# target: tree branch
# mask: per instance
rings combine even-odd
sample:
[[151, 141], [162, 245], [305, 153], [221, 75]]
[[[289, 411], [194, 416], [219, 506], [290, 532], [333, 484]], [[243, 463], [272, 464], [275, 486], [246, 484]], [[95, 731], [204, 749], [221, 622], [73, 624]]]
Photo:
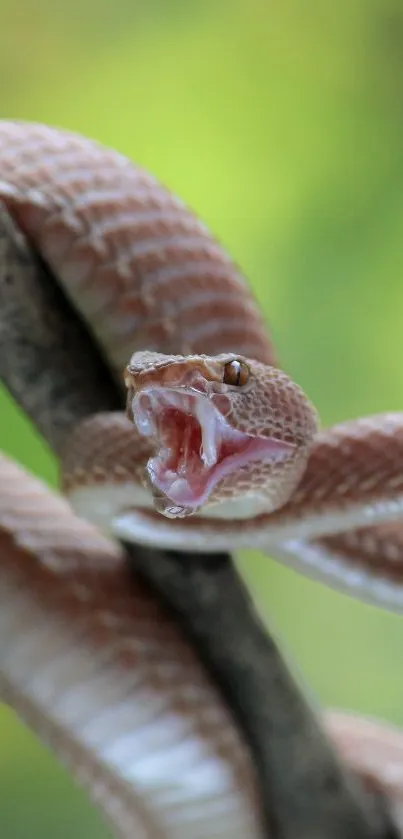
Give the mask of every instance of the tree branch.
[[[173, 611], [193, 642], [199, 655], [217, 683], [248, 743], [258, 770], [267, 834], [274, 839], [393, 839], [398, 835], [390, 823], [385, 800], [362, 785], [359, 778], [342, 765], [312, 710], [290, 674], [274, 641], [261, 624], [230, 557], [226, 555], [205, 556], [167, 553], [126, 546], [134, 573], [140, 574]], [[4, 208], [0, 207], [0, 373], [3, 381], [55, 451], [60, 452], [68, 432], [79, 420], [98, 411], [121, 409], [123, 405], [123, 395], [87, 331], [41, 261], [18, 231]]]

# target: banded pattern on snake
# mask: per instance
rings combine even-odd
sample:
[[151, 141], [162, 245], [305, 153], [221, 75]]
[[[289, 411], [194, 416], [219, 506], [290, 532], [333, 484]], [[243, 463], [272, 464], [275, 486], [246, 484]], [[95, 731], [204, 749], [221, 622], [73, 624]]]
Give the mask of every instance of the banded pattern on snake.
[[[0, 198], [62, 284], [65, 291], [91, 327], [119, 377], [124, 375], [128, 393], [128, 415], [100, 415], [85, 421], [71, 433], [63, 462], [64, 488], [77, 512], [117, 537], [157, 546], [208, 551], [255, 546], [389, 608], [401, 610], [401, 478], [403, 414], [385, 414], [318, 432], [316, 411], [302, 391], [279, 367], [259, 310], [244, 278], [203, 224], [158, 182], [122, 156], [81, 137], [43, 126], [4, 122], [0, 124]], [[46, 598], [52, 584], [60, 597], [60, 574], [75, 572], [75, 609], [91, 600], [88, 588], [80, 581], [72, 543], [64, 543], [67, 534], [74, 536], [77, 518], [66, 525], [61, 542], [49, 523], [35, 518], [45, 509], [37, 486], [27, 492], [20, 519], [21, 478], [6, 458], [0, 463], [8, 493], [0, 515], [8, 549], [19, 554], [21, 568], [12, 568], [6, 578], [1, 607], [4, 637], [15, 630], [23, 611], [28, 624], [20, 626], [20, 654], [6, 654], [2, 670], [6, 697], [15, 685], [23, 698], [25, 682], [36, 692], [50, 688], [27, 669], [33, 649], [24, 631], [38, 619], [38, 651], [49, 628], [24, 593], [32, 565], [21, 588], [25, 557], [39, 551]], [[230, 798], [238, 790], [231, 818], [226, 810], [221, 827], [214, 816], [215, 836], [259, 835], [254, 819], [253, 782], [238, 782], [238, 769], [230, 778], [224, 772]], [[204, 836], [209, 815], [204, 801], [203, 826], [192, 811], [183, 836]], [[177, 808], [164, 798], [165, 836], [181, 836], [180, 826], [168, 827], [168, 810], [177, 820]], [[88, 524], [89, 544], [94, 537], [98, 557], [111, 548]], [[111, 629], [107, 608], [101, 603], [99, 632]], [[237, 754], [232, 767], [242, 767], [242, 746], [231, 744]], [[160, 831], [145, 815], [142, 827], [157, 836]], [[87, 548], [81, 523], [80, 544], [90, 563], [92, 547]], [[53, 540], [49, 555], [41, 541], [42, 532]], [[59, 567], [58, 549], [69, 558], [66, 568]], [[8, 610], [3, 606], [14, 591], [15, 599]], [[58, 516], [70, 515], [65, 507], [58, 507]], [[159, 805], [153, 798], [149, 808], [154, 814]], [[54, 659], [50, 673], [54, 681], [57, 663]], [[217, 767], [220, 762], [215, 740], [214, 753]], [[107, 563], [121, 561], [118, 552]], [[153, 634], [146, 642], [155, 650]], [[77, 632], [85, 635], [85, 620]], [[130, 625], [130, 635], [140, 631]]]

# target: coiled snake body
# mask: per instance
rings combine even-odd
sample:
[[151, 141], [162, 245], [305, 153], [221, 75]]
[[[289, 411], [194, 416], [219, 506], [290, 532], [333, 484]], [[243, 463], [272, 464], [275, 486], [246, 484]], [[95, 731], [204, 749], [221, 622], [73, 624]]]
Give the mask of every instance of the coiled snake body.
[[[77, 513], [113, 535], [147, 545], [206, 552], [256, 546], [363, 598], [400, 611], [402, 604], [402, 533], [398, 521], [402, 512], [403, 414], [390, 414], [354, 421], [319, 432], [315, 409], [301, 390], [279, 367], [258, 307], [243, 276], [198, 218], [151, 176], [120, 155], [82, 137], [40, 125], [0, 122], [0, 200], [61, 282], [67, 295], [89, 324], [120, 380], [124, 379], [128, 393], [127, 414], [101, 414], [81, 422], [67, 441], [62, 468], [64, 489]], [[2, 510], [2, 524], [8, 539], [22, 522], [15, 549], [21, 552], [53, 528], [48, 517], [38, 524], [41, 488], [26, 481], [25, 509], [20, 496], [20, 477], [17, 468], [3, 457], [1, 466], [9, 501]], [[237, 783], [242, 813], [230, 806], [224, 830], [217, 821], [211, 837], [257, 836], [249, 785], [236, 782], [237, 769], [227, 785], [232, 795]], [[30, 664], [24, 654], [4, 668], [5, 695], [14, 681], [22, 692]], [[212, 795], [210, 812], [204, 802], [203, 831], [192, 810], [193, 829], [172, 827], [160, 836], [204, 836], [209, 817], [215, 821]], [[73, 520], [63, 501], [49, 501], [49, 507], [68, 532]], [[158, 692], [169, 702], [173, 674], [162, 676]], [[154, 790], [147, 799], [150, 810], [171, 806]], [[94, 530], [81, 523], [80, 542], [94, 538]], [[143, 817], [151, 835], [160, 835], [149, 814]], [[136, 769], [140, 788], [151, 766]], [[98, 533], [96, 545], [101, 556], [109, 550]], [[157, 641], [146, 633], [142, 642], [149, 651]], [[84, 602], [91, 597], [76, 571]], [[4, 627], [14, 619], [2, 606]], [[53, 549], [49, 564], [63, 562]], [[37, 692], [50, 687], [46, 682], [35, 682]], [[71, 605], [66, 600], [63, 620], [67, 622]], [[221, 724], [217, 713], [212, 723], [215, 733]], [[86, 736], [97, 739], [88, 722]], [[32, 609], [19, 594], [27, 615]], [[108, 622], [106, 605], [100, 621]], [[147, 687], [155, 700], [154, 684]]]

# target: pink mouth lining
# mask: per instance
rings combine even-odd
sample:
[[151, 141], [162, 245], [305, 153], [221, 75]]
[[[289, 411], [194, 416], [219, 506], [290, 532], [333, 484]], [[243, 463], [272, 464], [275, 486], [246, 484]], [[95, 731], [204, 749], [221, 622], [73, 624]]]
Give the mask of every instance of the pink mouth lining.
[[293, 444], [266, 437], [250, 435], [232, 428], [210, 398], [196, 389], [187, 387], [150, 387], [142, 390], [135, 395], [132, 406], [134, 420], [140, 433], [157, 441], [158, 453], [148, 461], [147, 469], [154, 492], [162, 493], [166, 501], [159, 504], [160, 511], [169, 514], [171, 504], [177, 505], [174, 515], [188, 514], [195, 511], [205, 503], [220, 480], [253, 461], [259, 460], [276, 462], [287, 459], [296, 448]]

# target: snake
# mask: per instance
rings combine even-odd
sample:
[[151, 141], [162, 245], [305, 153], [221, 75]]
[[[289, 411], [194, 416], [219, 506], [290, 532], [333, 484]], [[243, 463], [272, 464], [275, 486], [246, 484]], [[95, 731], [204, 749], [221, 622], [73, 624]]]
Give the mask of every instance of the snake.
[[[127, 394], [126, 412], [104, 412], [85, 419], [70, 431], [61, 459], [61, 484], [66, 501], [52, 494], [3, 455], [0, 461], [0, 477], [7, 491], [0, 510], [2, 537], [11, 561], [1, 594], [1, 632], [20, 637], [19, 655], [7, 655], [1, 677], [2, 694], [30, 720], [38, 705], [58, 703], [55, 731], [49, 725], [44, 739], [60, 738], [68, 761], [73, 764], [84, 740], [96, 760], [126, 767], [124, 796], [115, 794], [113, 771], [91, 790], [97, 801], [108, 793], [108, 814], [124, 836], [132, 836], [133, 824], [127, 800], [135, 794], [138, 835], [161, 837], [260, 837], [253, 784], [244, 751], [215, 692], [185, 648], [177, 668], [164, 667], [164, 659], [178, 660], [175, 648], [183, 642], [162, 615], [152, 621], [153, 604], [139, 591], [139, 618], [128, 617], [124, 572], [111, 579], [123, 559], [108, 537], [155, 547], [203, 552], [256, 548], [359, 598], [399, 612], [402, 606], [402, 501], [403, 413], [386, 413], [320, 429], [317, 411], [305, 393], [280, 367], [263, 315], [246, 278], [203, 222], [172, 191], [120, 153], [69, 131], [33, 123], [0, 121], [0, 198], [24, 235], [42, 257], [89, 328]], [[119, 683], [116, 660], [106, 661], [109, 679], [99, 683], [98, 715], [91, 725], [88, 701], [64, 701], [55, 677], [60, 659], [60, 681], [68, 683], [72, 665], [66, 652], [86, 631], [86, 613], [96, 610], [95, 636], [112, 631], [117, 641], [126, 638], [126, 654], [137, 667], [137, 674]], [[158, 705], [169, 716], [167, 758], [180, 747], [186, 727], [197, 722], [192, 754], [183, 753], [183, 775], [200, 766], [203, 808], [190, 780], [185, 785], [189, 798], [179, 820], [174, 789], [153, 783], [153, 751], [165, 738], [155, 734], [149, 722]], [[336, 715], [329, 729], [355, 768], [365, 774], [374, 741], [378, 776], [387, 788], [391, 746], [387, 733], [368, 721], [362, 728]], [[150, 697], [147, 739], [147, 713], [126, 721], [144, 742], [144, 760], [136, 768], [127, 759], [124, 738], [97, 748], [105, 718], [111, 734], [125, 726], [115, 709], [108, 720], [108, 696], [115, 696], [120, 714], [135, 681], [140, 679], [145, 705]], [[57, 598], [55, 625], [62, 619], [64, 639], [52, 641], [39, 599]], [[96, 557], [104, 583], [91, 592], [86, 579]], [[107, 610], [105, 580], [121, 604], [121, 619]], [[179, 715], [172, 713], [178, 684], [190, 685]], [[145, 661], [150, 654], [159, 658], [155, 675], [144, 681]], [[209, 755], [216, 786], [203, 779], [203, 768]], [[75, 583], [64, 595], [60, 581], [74, 569]], [[36, 575], [38, 596], [31, 601], [26, 581]], [[211, 706], [208, 729], [202, 727], [200, 707]], [[400, 803], [402, 785], [392, 786], [391, 797]], [[363, 749], [350, 752], [354, 733]], [[97, 649], [92, 668], [107, 654]], [[49, 678], [42, 679], [50, 653]], [[78, 669], [92, 665], [85, 655]], [[74, 729], [73, 748], [65, 733]], [[40, 562], [32, 571], [32, 555]]]

